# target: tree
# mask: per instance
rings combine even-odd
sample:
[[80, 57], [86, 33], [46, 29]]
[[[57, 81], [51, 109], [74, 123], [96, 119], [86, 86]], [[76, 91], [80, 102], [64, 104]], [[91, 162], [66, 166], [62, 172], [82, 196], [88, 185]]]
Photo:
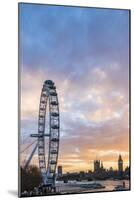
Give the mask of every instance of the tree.
[[34, 187], [38, 187], [42, 180], [41, 175], [39, 170], [36, 166], [32, 165], [31, 165], [26, 169], [25, 169], [21, 167], [21, 192], [24, 192], [25, 190], [29, 191], [34, 189]]

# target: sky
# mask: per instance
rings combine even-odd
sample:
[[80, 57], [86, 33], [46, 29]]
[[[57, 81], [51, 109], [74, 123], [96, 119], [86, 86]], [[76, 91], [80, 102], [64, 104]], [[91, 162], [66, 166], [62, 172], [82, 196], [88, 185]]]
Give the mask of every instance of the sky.
[[[98, 159], [103, 161], [104, 167], [108, 168], [111, 166], [116, 169], [119, 154], [121, 154], [124, 161], [124, 167], [129, 164], [129, 14], [128, 10], [101, 9], [42, 5], [28, 4], [23, 3], [19, 5], [19, 60], [21, 75], [21, 147], [22, 149], [30, 143], [32, 139], [27, 139], [31, 133], [37, 133], [39, 101], [42, 86], [44, 81], [49, 79], [54, 81], [56, 86], [59, 100], [60, 112], [60, 144], [58, 164], [63, 166], [63, 172], [76, 171], [93, 169], [93, 160]], [[37, 151], [31, 162], [38, 164]]]

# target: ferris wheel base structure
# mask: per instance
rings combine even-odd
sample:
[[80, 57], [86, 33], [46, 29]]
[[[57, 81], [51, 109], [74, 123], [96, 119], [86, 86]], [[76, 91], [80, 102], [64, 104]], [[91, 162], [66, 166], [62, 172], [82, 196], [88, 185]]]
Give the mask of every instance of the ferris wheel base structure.
[[[37, 138], [38, 142], [37, 144], [38, 152], [39, 166], [42, 178], [42, 185], [39, 187], [45, 188], [43, 189], [47, 192], [56, 191], [55, 187], [56, 169], [58, 158], [59, 146], [60, 126], [59, 104], [58, 100], [58, 96], [56, 91], [56, 87], [53, 81], [47, 79], [44, 83], [41, 91], [39, 108], [38, 125], [38, 134], [32, 134], [29, 136]], [[47, 137], [49, 139], [48, 160], [46, 163], [46, 156], [45, 141]], [[47, 107], [48, 105], [49, 119], [49, 124], [45, 124], [47, 123], [46, 121]], [[45, 133], [46, 125], [50, 126], [49, 127], [49, 132]]]

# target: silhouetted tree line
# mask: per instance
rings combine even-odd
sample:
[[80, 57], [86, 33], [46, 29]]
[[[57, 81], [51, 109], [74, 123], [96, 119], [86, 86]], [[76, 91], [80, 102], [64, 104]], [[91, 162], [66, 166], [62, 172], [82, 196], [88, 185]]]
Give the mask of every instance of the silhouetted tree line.
[[33, 190], [35, 188], [33, 187], [38, 187], [41, 182], [42, 179], [41, 176], [39, 169], [35, 166], [34, 165], [30, 165], [27, 169], [25, 169], [21, 167], [21, 192]]

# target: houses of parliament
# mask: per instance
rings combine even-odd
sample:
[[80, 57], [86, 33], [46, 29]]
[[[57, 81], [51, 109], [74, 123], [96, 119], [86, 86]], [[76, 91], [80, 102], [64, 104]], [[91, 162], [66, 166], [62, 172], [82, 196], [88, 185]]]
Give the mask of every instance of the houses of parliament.
[[[102, 161], [98, 160], [94, 160], [94, 172], [104, 171], [102, 170], [104, 170], [103, 163]], [[118, 162], [118, 172], [121, 173], [123, 172], [123, 160], [121, 156], [122, 155], [119, 155]], [[112, 167], [109, 169], [112, 170]]]
[[121, 155], [119, 155], [117, 162], [118, 169], [114, 170], [111, 166], [109, 169], [104, 168], [103, 163], [101, 160], [96, 159], [93, 163], [94, 167], [93, 171], [89, 170], [88, 171], [88, 172], [83, 171], [77, 172], [72, 172], [74, 173], [68, 172], [62, 175], [62, 166], [59, 166], [58, 169], [57, 178], [60, 180], [79, 180], [77, 181], [84, 180], [98, 180], [115, 179], [129, 179], [130, 175], [130, 167], [126, 167], [124, 170], [123, 164], [123, 160]]

